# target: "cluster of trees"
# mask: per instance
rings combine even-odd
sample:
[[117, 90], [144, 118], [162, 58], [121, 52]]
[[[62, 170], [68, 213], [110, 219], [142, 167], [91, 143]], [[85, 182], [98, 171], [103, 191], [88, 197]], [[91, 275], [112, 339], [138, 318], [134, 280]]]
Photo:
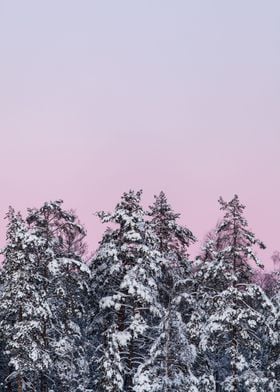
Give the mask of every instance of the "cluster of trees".
[[280, 343], [279, 339], [280, 281], [277, 274], [271, 275], [262, 289], [264, 279], [255, 274], [252, 262], [262, 266], [254, 251], [254, 246], [265, 247], [249, 229], [243, 214], [244, 207], [236, 196], [229, 202], [219, 200], [224, 217], [207, 239], [200, 256], [194, 261], [189, 260], [188, 249], [196, 240], [192, 232], [178, 223], [179, 215], [172, 210], [163, 192], [156, 196], [153, 205], [145, 212], [141, 204], [141, 192], [130, 191], [122, 196], [113, 213], [99, 212], [98, 217], [108, 226], [96, 252], [90, 263], [85, 262], [85, 231], [74, 212], [64, 210], [61, 201], [46, 203], [39, 209], [29, 209], [25, 219], [11, 208], [8, 213], [7, 238], [1, 275], [0, 310], [0, 390], [14, 392], [32, 391], [41, 392], [205, 392], [220, 391], [249, 392], [280, 391]]

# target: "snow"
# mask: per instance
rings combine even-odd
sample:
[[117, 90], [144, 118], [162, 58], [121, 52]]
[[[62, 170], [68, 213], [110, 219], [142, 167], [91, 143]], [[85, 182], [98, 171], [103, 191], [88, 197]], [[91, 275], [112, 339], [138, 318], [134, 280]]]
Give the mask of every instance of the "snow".
[[212, 392], [218, 388], [223, 392], [240, 390], [246, 392], [277, 392], [280, 388], [280, 357], [279, 321], [280, 314], [279, 275], [275, 276], [275, 283], [270, 292], [265, 292], [253, 279], [253, 270], [249, 262], [258, 263], [254, 246], [264, 246], [249, 229], [243, 214], [244, 207], [236, 195], [230, 202], [220, 201], [224, 216], [194, 264], [188, 258], [188, 246], [196, 240], [191, 231], [178, 223], [179, 214], [174, 213], [162, 191], [147, 213], [141, 206], [141, 191], [124, 193], [112, 214], [103, 212], [98, 214], [102, 221], [114, 226], [106, 231], [90, 266], [83, 261], [83, 255], [75, 245], [83, 240], [84, 230], [73, 213], [62, 209], [62, 201], [48, 202], [38, 209], [29, 210], [26, 220], [12, 209], [8, 212], [7, 243], [3, 250], [4, 262], [1, 274], [0, 307], [1, 346], [0, 371], [1, 382], [7, 387], [7, 379], [23, 385], [23, 390], [39, 390], [44, 375], [50, 391], [105, 392], [187, 392]]

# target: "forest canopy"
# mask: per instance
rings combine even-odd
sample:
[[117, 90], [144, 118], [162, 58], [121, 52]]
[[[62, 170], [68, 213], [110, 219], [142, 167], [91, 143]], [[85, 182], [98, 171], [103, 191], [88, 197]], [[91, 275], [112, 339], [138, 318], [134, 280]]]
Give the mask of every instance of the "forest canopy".
[[192, 231], [179, 223], [180, 214], [173, 211], [163, 191], [156, 196], [152, 205], [145, 211], [141, 203], [142, 191], [129, 191], [122, 195], [113, 212], [97, 212], [98, 216], [106, 228], [97, 250], [88, 262], [86, 255], [85, 230], [74, 212], [65, 210], [61, 200], [45, 203], [39, 208], [28, 209], [26, 217], [11, 207], [7, 214], [6, 245], [2, 252], [4, 259], [1, 270], [0, 315], [0, 389], [6, 391], [63, 392], [67, 391], [88, 392], [207, 392], [243, 392], [280, 391], [280, 344], [279, 340], [280, 312], [280, 274], [276, 271], [269, 273], [260, 272], [255, 268], [263, 266], [255, 251], [266, 247], [249, 228], [244, 213], [245, 207], [236, 195], [228, 202], [220, 198], [219, 203], [223, 217], [207, 237], [199, 255], [192, 260], [189, 255], [189, 246], [197, 241]]

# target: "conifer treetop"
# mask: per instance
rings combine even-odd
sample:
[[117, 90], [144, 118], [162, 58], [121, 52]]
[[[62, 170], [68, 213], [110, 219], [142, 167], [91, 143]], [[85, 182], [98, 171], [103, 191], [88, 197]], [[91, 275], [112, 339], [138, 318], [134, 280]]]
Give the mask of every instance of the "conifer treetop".
[[221, 210], [226, 212], [221, 222], [218, 226], [216, 232], [219, 242], [219, 247], [221, 247], [220, 255], [227, 259], [231, 258], [234, 263], [234, 268], [237, 269], [243, 268], [241, 266], [248, 265], [249, 259], [255, 262], [257, 266], [263, 268], [263, 266], [253, 249], [253, 246], [257, 245], [261, 249], [265, 249], [265, 246], [263, 242], [256, 238], [255, 234], [249, 230], [247, 221], [243, 214], [245, 206], [241, 204], [237, 195], [234, 195], [233, 199], [227, 203], [220, 197], [219, 202], [221, 206]]
[[143, 209], [140, 205], [142, 190], [137, 191], [129, 190], [129, 192], [124, 192], [119, 203], [117, 204], [113, 213], [101, 211], [96, 214], [101, 220], [103, 224], [104, 223], [111, 222], [120, 224], [121, 227], [124, 228], [132, 227], [135, 222], [141, 217], [143, 217], [144, 213]]
[[175, 250], [182, 255], [187, 256], [186, 250], [190, 245], [196, 241], [196, 239], [192, 232], [187, 228], [177, 223], [178, 218], [179, 219], [180, 215], [179, 213], [175, 213], [170, 205], [165, 194], [162, 190], [159, 195], [155, 195], [154, 198], [155, 200], [153, 205], [149, 207], [149, 212], [148, 214], [151, 218], [151, 226], [155, 232], [158, 236], [160, 241], [160, 250], [164, 252], [168, 252], [171, 250]]

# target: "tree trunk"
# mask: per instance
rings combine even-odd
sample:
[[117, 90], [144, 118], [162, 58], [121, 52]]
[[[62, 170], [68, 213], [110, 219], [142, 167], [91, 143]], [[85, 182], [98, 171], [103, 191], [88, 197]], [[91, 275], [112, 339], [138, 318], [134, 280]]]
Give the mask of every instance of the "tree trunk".
[[[44, 347], [47, 352], [48, 347], [48, 343], [47, 328], [46, 322], [44, 320], [43, 324], [42, 339], [43, 337]], [[48, 392], [48, 385], [47, 380], [45, 374], [42, 373], [41, 376], [41, 388], [40, 386], [41, 392]]]
[[[12, 383], [13, 382], [9, 379], [7, 382], [7, 392], [13, 392]], [[11, 371], [10, 369], [10, 373], [11, 375]]]
[[[170, 300], [169, 298], [168, 311], [168, 318], [166, 327], [166, 335], [165, 354], [165, 374], [166, 380], [170, 379], [171, 375], [171, 361], [170, 354], [171, 334], [171, 324], [170, 326], [171, 320], [171, 307]], [[169, 388], [166, 387], [166, 384], [164, 387], [164, 391], [167, 392]]]
[[[22, 377], [19, 373], [17, 376], [17, 392], [21, 392], [23, 391], [22, 378]], [[23, 320], [23, 315], [22, 306], [19, 307], [19, 311], [18, 318], [19, 322], [22, 322]]]
[[133, 364], [134, 346], [134, 342], [132, 337], [129, 347], [129, 352], [127, 364], [128, 370], [126, 377], [125, 386], [126, 387], [125, 390], [129, 392], [132, 391], [133, 383], [132, 381], [133, 377]]
[[236, 330], [234, 327], [233, 331], [232, 346], [232, 363], [231, 368], [232, 368], [233, 386], [233, 391], [236, 392], [238, 391], [238, 387], [237, 372], [237, 364], [236, 366], [237, 360], [237, 349], [236, 334]]
[[40, 392], [48, 392], [48, 387], [46, 378], [44, 374], [41, 374], [41, 379]]
[[21, 375], [18, 375], [17, 378], [17, 392], [22, 392], [23, 390], [23, 386], [22, 379]]
[[125, 327], [125, 309], [124, 305], [122, 305], [118, 313], [118, 330], [120, 331], [124, 331]]

